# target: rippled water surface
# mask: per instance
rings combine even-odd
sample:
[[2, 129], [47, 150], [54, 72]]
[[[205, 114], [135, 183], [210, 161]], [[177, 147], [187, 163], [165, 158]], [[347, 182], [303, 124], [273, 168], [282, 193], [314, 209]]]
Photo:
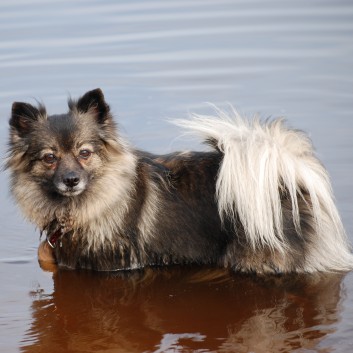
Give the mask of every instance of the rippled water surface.
[[[1, 0], [0, 5], [0, 137], [1, 160], [5, 154], [9, 115], [13, 101], [44, 102], [50, 114], [65, 112], [67, 96], [76, 97], [93, 88], [102, 87], [123, 132], [134, 145], [158, 153], [187, 147], [202, 148], [197, 142], [178, 138], [181, 132], [166, 122], [167, 118], [185, 117], [191, 112], [213, 112], [207, 101], [222, 107], [230, 103], [246, 115], [285, 116], [291, 125], [308, 131], [321, 158], [330, 172], [338, 205], [349, 237], [353, 235], [353, 2], [337, 0], [277, 0], [209, 0], [133, 1]], [[70, 271], [46, 272], [39, 268], [36, 258], [39, 234], [32, 225], [25, 222], [9, 196], [8, 174], [0, 173], [0, 352], [248, 352], [353, 352], [353, 274], [263, 279], [236, 275], [208, 268], [176, 268], [112, 275]]]

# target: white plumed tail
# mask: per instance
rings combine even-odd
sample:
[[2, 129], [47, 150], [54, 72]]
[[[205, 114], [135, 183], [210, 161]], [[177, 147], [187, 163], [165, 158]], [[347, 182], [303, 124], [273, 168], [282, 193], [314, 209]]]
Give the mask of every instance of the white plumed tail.
[[248, 120], [242, 118], [234, 110], [231, 115], [217, 109], [218, 117], [193, 115], [191, 120], [176, 120], [177, 125], [197, 133], [207, 140], [213, 141], [224, 155], [220, 168], [216, 184], [216, 193], [220, 218], [228, 217], [235, 222], [238, 218], [243, 226], [251, 246], [256, 249], [266, 246], [285, 255], [288, 245], [283, 230], [281, 191], [285, 191], [291, 201], [294, 225], [298, 234], [301, 234], [298, 200], [304, 190], [310, 195], [312, 216], [314, 221], [315, 239], [309, 239], [313, 246], [305, 261], [306, 271], [348, 270], [353, 268], [353, 257], [349, 250], [345, 232], [333, 199], [332, 191], [328, 174], [314, 153], [311, 141], [303, 132], [287, 128], [281, 119], [263, 122], [258, 119]]

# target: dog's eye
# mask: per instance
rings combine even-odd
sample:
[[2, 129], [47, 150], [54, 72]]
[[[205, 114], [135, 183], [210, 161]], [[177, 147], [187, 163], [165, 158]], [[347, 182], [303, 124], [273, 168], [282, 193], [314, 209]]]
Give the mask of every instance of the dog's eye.
[[57, 159], [55, 155], [51, 153], [48, 153], [44, 155], [43, 160], [44, 162], [48, 164], [52, 164], [56, 162]]
[[91, 156], [92, 152], [86, 149], [82, 150], [79, 153], [80, 158], [84, 159], [88, 159]]

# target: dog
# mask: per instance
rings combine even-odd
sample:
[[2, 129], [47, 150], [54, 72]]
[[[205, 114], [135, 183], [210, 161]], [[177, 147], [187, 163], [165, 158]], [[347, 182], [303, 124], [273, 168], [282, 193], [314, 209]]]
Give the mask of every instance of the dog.
[[282, 119], [262, 121], [258, 119], [245, 120], [235, 112], [228, 114], [220, 110], [216, 117], [195, 115], [189, 120], [179, 120], [175, 123], [201, 136], [212, 149], [202, 152], [177, 152], [164, 155], [157, 155], [132, 148], [121, 136], [102, 91], [96, 88], [76, 100], [69, 99], [69, 112], [59, 115], [48, 115], [43, 105], [33, 106], [27, 103], [13, 102], [10, 122], [10, 139], [6, 166], [10, 171], [12, 193], [27, 219], [34, 223], [48, 238], [40, 247], [39, 257], [54, 261], [60, 267], [101, 271], [131, 270], [154, 266], [198, 264], [219, 266], [242, 272], [262, 274], [309, 273], [323, 271], [347, 271], [353, 268], [353, 258], [341, 220], [334, 202], [328, 173], [315, 155], [311, 141], [305, 133], [289, 128]]

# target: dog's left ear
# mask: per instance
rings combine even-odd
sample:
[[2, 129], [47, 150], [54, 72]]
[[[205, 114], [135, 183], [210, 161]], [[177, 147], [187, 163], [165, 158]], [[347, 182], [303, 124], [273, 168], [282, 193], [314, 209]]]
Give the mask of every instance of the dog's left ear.
[[94, 114], [96, 118], [98, 123], [104, 123], [110, 116], [109, 111], [110, 113], [110, 107], [105, 101], [103, 93], [101, 89], [97, 88], [86, 93], [77, 101], [76, 106], [77, 110], [84, 113], [88, 112]]

